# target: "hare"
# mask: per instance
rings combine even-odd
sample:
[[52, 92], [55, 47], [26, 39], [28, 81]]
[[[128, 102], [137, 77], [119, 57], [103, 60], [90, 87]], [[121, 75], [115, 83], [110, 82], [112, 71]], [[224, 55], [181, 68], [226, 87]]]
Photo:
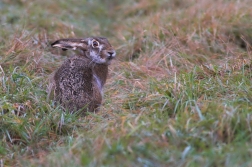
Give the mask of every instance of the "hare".
[[51, 44], [52, 47], [58, 47], [64, 50], [72, 49], [73, 50], [78, 50], [81, 52], [67, 59], [62, 65], [54, 74], [52, 78], [51, 85], [51, 91], [54, 91], [54, 99], [57, 103], [61, 104], [64, 108], [70, 112], [80, 111], [84, 113], [87, 111], [92, 112], [97, 111], [102, 101], [102, 90], [107, 78], [108, 74], [108, 66], [117, 54], [107, 39], [103, 37], [89, 37], [82, 39], [60, 39]]

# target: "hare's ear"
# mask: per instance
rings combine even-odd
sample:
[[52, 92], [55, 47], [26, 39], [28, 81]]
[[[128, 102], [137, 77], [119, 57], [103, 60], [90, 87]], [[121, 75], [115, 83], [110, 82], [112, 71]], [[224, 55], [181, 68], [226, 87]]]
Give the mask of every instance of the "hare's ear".
[[63, 49], [61, 50], [65, 50], [63, 51], [70, 49], [74, 50], [78, 49], [83, 50], [87, 50], [88, 42], [84, 39], [62, 39], [58, 40], [51, 44], [52, 47], [58, 47]]

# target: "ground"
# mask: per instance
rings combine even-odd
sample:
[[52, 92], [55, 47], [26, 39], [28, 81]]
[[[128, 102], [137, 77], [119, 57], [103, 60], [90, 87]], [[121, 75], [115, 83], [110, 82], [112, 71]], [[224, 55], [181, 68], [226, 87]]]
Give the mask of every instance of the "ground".
[[[140, 0], [136, 1], [106, 0], [61, 1], [37, 0], [3, 0], [0, 4], [0, 113], [0, 166], [147, 166], [180, 166], [184, 167], [221, 166], [252, 166], [252, 137], [251, 133], [252, 119], [251, 57], [252, 35], [252, 0], [217, 0], [213, 1], [203, 0], [199, 1], [195, 0]], [[109, 77], [104, 89], [103, 104], [99, 113], [90, 113], [85, 117], [65, 112], [48, 97], [46, 92], [50, 75], [58, 68], [67, 57], [75, 53], [70, 51], [64, 52], [58, 49], [51, 48], [50, 44], [59, 38], [84, 37], [90, 36], [106, 36], [117, 52], [117, 57], [109, 67]]]

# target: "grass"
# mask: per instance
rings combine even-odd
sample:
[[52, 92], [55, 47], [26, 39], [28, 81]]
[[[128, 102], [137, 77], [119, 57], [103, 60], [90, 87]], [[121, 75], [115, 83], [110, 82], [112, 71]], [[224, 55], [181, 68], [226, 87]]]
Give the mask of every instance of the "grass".
[[[252, 25], [251, 19], [252, 13], [250, 0], [234, 1], [217, 0], [214, 2], [189, 0], [177, 1], [156, 0], [122, 1], [118, 0], [110, 1], [47, 1], [14, 1], [4, 0], [0, 5], [0, 98], [0, 166], [179, 166], [183, 167], [208, 166], [252, 166], [251, 158], [252, 138], [251, 134], [252, 118], [251, 67]], [[117, 58], [110, 67], [108, 80], [105, 87], [103, 104], [100, 113], [90, 113], [85, 117], [63, 112], [53, 101], [47, 99], [47, 86], [49, 77], [71, 53], [50, 48], [50, 43], [60, 38], [89, 36], [106, 36], [115, 48], [117, 52]]]

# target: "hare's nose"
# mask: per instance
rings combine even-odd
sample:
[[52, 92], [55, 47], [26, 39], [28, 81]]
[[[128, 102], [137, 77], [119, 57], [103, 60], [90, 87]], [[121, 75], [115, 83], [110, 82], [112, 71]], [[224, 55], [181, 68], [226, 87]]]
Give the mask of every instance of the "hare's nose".
[[110, 60], [111, 59], [115, 57], [116, 53], [115, 51], [109, 51], [107, 52], [109, 55]]

